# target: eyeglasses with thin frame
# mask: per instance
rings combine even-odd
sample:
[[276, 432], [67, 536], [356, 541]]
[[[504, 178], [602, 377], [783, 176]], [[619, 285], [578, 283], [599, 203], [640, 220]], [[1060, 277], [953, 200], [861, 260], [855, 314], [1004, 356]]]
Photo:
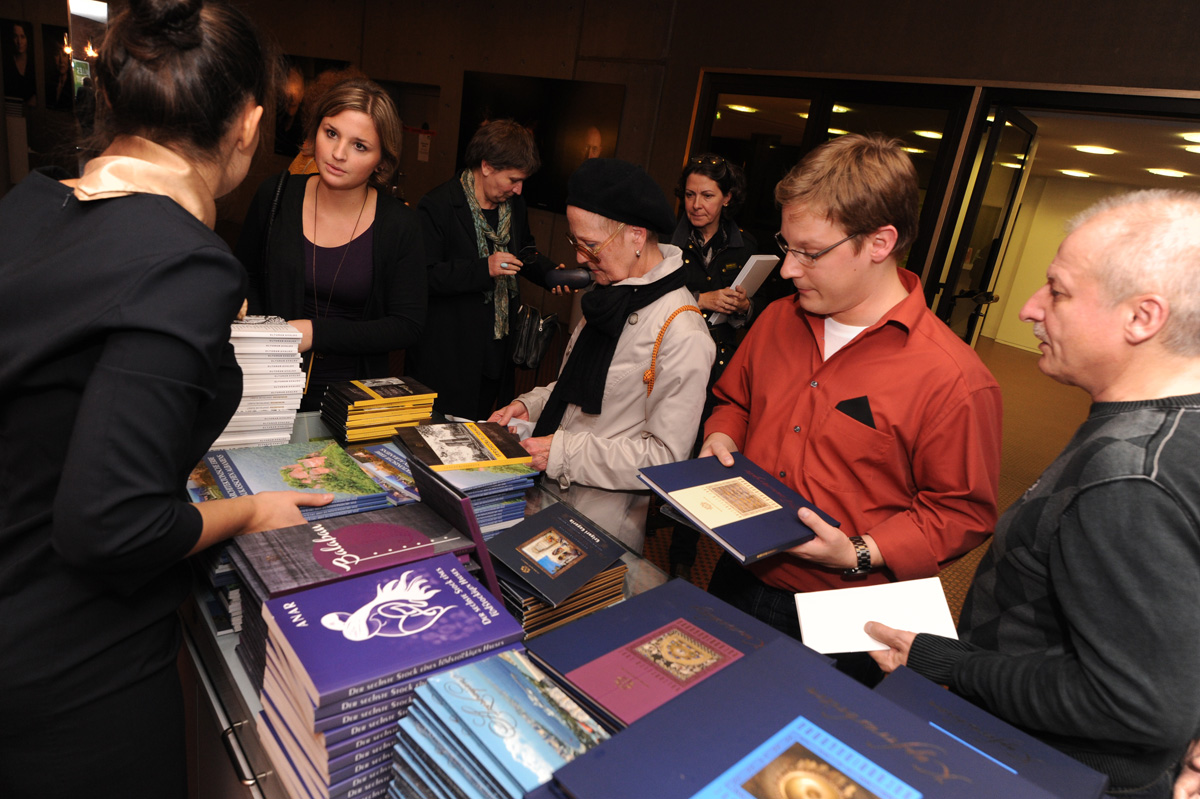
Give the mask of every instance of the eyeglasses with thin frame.
[[775, 237], [776, 244], [785, 255], [790, 254], [798, 260], [802, 265], [809, 266], [813, 265], [817, 260], [835, 248], [858, 235], [857, 233], [851, 234], [829, 246], [815, 253], [811, 253], [789, 247], [781, 232], [776, 232]]
[[612, 243], [626, 226], [626, 223], [620, 223], [610, 236], [594, 248], [579, 241], [572, 233], [568, 232], [567, 237], [570, 242], [573, 246], [585, 259], [594, 264], [599, 264], [599, 254]]

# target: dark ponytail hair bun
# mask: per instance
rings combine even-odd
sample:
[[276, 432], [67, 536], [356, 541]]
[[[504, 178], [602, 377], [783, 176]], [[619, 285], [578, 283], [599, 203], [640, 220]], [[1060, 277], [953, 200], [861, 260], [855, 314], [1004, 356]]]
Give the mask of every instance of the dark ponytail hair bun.
[[273, 59], [261, 42], [256, 27], [242, 11], [219, 0], [130, 0], [127, 9], [111, 21], [94, 68], [100, 98], [96, 147], [101, 149], [118, 136], [139, 135], [165, 145], [176, 144], [197, 158], [213, 154], [234, 119], [248, 100], [268, 108], [274, 85]]

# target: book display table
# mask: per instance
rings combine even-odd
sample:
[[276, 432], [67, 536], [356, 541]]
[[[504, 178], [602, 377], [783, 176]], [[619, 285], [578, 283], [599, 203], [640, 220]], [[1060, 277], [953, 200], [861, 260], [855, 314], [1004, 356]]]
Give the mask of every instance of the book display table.
[[[188, 724], [190, 799], [231, 799], [235, 797], [265, 797], [269, 799], [293, 799], [273, 772], [271, 762], [255, 731], [255, 719], [262, 706], [236, 650], [237, 634], [219, 634], [207, 606], [207, 588], [200, 585], [181, 609], [184, 641], [179, 660]], [[643, 558], [627, 550], [620, 557], [627, 567], [623, 591], [627, 598], [666, 582], [667, 575]], [[553, 486], [535, 486], [527, 491], [526, 516], [558, 502], [569, 502], [569, 495], [560, 495]], [[292, 441], [302, 441], [329, 436], [317, 413], [300, 413], [297, 418]]]

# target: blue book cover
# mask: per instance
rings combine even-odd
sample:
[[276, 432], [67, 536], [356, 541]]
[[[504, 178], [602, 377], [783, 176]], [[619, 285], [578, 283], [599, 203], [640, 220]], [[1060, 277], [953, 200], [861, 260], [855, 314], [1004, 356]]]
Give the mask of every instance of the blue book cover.
[[562, 503], [557, 503], [535, 513], [489, 539], [488, 552], [521, 578], [547, 603], [556, 607], [594, 577], [612, 565], [624, 553], [624, 548], [589, 520]]
[[369, 692], [522, 639], [522, 627], [469, 573], [454, 555], [445, 554], [430, 559], [340, 581], [265, 602], [262, 613], [281, 654], [304, 685], [307, 700], [316, 708]]
[[[399, 737], [401, 744], [413, 758], [420, 760], [430, 774], [439, 784], [440, 789], [451, 785], [465, 799], [492, 799], [492, 794], [473, 771], [461, 760], [457, 752], [433, 733], [414, 716], [410, 715], [401, 721]], [[444, 795], [456, 796], [447, 790]]]
[[929, 724], [833, 668], [815, 668], [797, 656], [794, 642], [780, 639], [769, 644], [735, 670], [723, 671], [557, 771], [554, 779], [574, 799], [595, 799], [625, 796], [652, 796], [658, 799], [783, 799], [794, 796], [834, 796], [850, 799], [1047, 799], [1051, 796], [972, 748], [931, 728]]
[[808, 541], [816, 534], [796, 516], [801, 508], [813, 509], [830, 525], [841, 526], [839, 522], [814, 506], [809, 501], [738, 452], [734, 452], [734, 466], [725, 468], [716, 457], [700, 458], [640, 469], [639, 479], [668, 502], [694, 526], [712, 538], [741, 563], [748, 564]]
[[473, 761], [498, 793], [511, 799], [520, 799], [525, 791], [488, 749], [482, 746], [474, 734], [468, 729], [466, 721], [455, 714], [427, 683], [416, 690], [417, 700], [416, 704], [448, 739], [452, 740], [459, 751]]
[[875, 691], [926, 721], [940, 731], [978, 749], [1030, 782], [1063, 799], [1099, 799], [1107, 788], [1108, 777], [1007, 723], [906, 667], [900, 667], [876, 686]]
[[[501, 771], [495, 764], [484, 765], [486, 759], [480, 762], [478, 752], [468, 748], [461, 738], [468, 737], [457, 724], [457, 719], [448, 713], [445, 718], [436, 715], [426, 696], [415, 702], [408, 716], [426, 729], [441, 745], [446, 747], [453, 753], [459, 767], [469, 774], [468, 778], [481, 788], [485, 794], [496, 799], [521, 799], [524, 791], [515, 786], [510, 790], [503, 786], [497, 778]], [[418, 690], [427, 690], [427, 685]]]
[[828, 668], [830, 660], [787, 638], [783, 633], [740, 611], [686, 581], [676, 579], [526, 641], [527, 650], [541, 668], [569, 684], [616, 727], [626, 726], [727, 668], [733, 670], [773, 640], [784, 639], [795, 649], [795, 658], [817, 668]]
[[330, 507], [301, 509], [307, 519], [327, 517], [335, 511], [356, 512], [385, 507], [387, 503], [386, 493], [371, 477], [340, 445], [332, 441], [312, 441], [272, 446], [210, 451], [203, 457], [216, 483], [226, 497], [246, 496], [266, 491], [301, 491], [307, 493], [333, 493], [334, 500]]
[[432, 676], [426, 685], [463, 723], [468, 732], [526, 792], [550, 780], [554, 770], [607, 739], [609, 735], [556, 685], [518, 652], [508, 652], [464, 666], [448, 669]]

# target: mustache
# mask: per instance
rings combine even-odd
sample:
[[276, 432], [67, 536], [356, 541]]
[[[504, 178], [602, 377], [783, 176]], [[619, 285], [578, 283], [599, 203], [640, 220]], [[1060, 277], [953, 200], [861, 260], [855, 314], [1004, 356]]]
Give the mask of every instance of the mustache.
[[1033, 335], [1041, 341], [1048, 344], [1048, 339], [1045, 327], [1042, 322], [1033, 322]]

